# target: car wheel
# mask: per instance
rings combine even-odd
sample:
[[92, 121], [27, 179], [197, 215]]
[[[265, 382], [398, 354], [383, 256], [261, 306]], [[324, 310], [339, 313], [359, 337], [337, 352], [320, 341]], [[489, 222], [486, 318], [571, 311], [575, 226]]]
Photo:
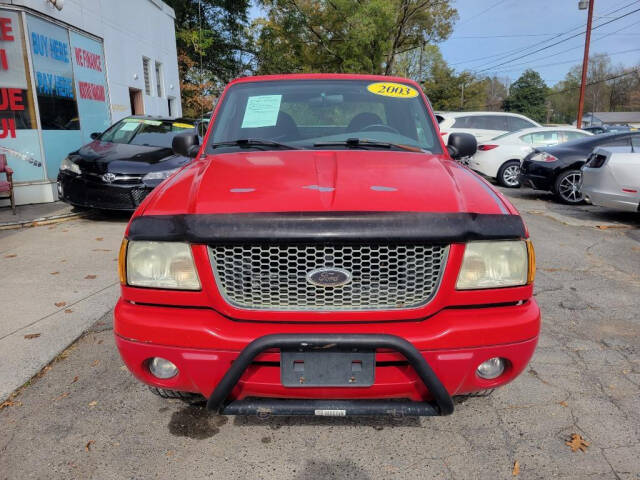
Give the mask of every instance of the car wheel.
[[569, 170], [562, 173], [556, 178], [554, 192], [557, 198], [562, 202], [568, 204], [578, 204], [583, 202], [584, 198], [580, 190], [581, 178], [582, 174], [580, 170]]
[[166, 399], [177, 399], [190, 404], [197, 404], [206, 401], [205, 397], [201, 395], [193, 393], [158, 388], [149, 386], [149, 390], [156, 395]]
[[520, 170], [520, 162], [517, 160], [511, 160], [504, 163], [500, 168], [498, 172], [497, 179], [500, 185], [509, 188], [518, 188], [521, 186], [519, 178]]

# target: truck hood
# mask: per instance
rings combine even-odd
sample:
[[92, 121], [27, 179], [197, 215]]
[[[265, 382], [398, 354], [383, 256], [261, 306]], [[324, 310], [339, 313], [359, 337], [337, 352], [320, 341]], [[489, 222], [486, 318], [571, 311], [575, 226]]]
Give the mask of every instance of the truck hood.
[[439, 212], [469, 212], [493, 214], [516, 213], [506, 200], [486, 182], [468, 169], [442, 155], [392, 151], [346, 150], [329, 151], [288, 150], [264, 152], [248, 151], [207, 156], [195, 162], [162, 184], [145, 202], [142, 214], [147, 215], [203, 214], [266, 212], [368, 211]]

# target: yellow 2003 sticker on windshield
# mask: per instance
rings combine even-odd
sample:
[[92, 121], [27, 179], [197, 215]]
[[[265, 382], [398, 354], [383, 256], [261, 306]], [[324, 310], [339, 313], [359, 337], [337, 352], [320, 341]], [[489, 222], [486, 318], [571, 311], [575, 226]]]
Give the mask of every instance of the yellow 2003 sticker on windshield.
[[418, 91], [411, 87], [403, 84], [388, 82], [380, 82], [378, 83], [374, 83], [367, 86], [367, 90], [372, 93], [379, 95], [397, 98], [413, 98], [418, 96]]

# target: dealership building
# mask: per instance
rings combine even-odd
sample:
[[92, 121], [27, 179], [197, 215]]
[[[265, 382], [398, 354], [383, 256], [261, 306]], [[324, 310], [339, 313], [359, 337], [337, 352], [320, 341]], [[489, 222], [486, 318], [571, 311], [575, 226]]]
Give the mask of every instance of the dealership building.
[[[68, 153], [89, 142], [92, 132], [100, 132], [119, 119], [132, 114], [157, 115], [175, 118], [182, 116], [173, 10], [160, 0], [0, 0], [0, 155], [4, 153], [14, 174], [16, 204], [43, 203], [57, 200], [56, 179], [60, 163]], [[0, 207], [9, 203], [0, 198]]]

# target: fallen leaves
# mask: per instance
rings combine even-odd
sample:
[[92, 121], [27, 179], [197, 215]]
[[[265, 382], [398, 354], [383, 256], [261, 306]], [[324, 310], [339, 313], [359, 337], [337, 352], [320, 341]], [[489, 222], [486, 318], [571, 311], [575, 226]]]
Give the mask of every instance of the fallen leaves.
[[97, 277], [97, 275], [95, 275], [89, 274], [91, 275], [87, 275], [83, 278], [88, 280], [92, 279], [96, 279]]
[[89, 403], [88, 406], [93, 407], [97, 405], [98, 403], [97, 401], [93, 401]]
[[566, 401], [562, 401], [558, 403], [563, 407], [568, 407], [568, 403]]
[[94, 440], [89, 440], [85, 446], [85, 449], [88, 453], [91, 449], [91, 444], [92, 446], [95, 442]]
[[0, 410], [2, 410], [2, 409], [14, 406], [20, 406], [23, 404], [22, 403], [18, 401], [14, 401], [10, 399], [0, 403]]
[[99, 365], [100, 362], [97, 358], [92, 364], [93, 367], [95, 367]]
[[520, 472], [520, 466], [519, 461], [515, 460], [512, 472], [513, 477], [514, 476], [518, 476]]
[[571, 435], [571, 439], [564, 443], [571, 448], [572, 452], [576, 452], [578, 450], [585, 452], [588, 447], [589, 447], [590, 443], [585, 441], [580, 434], [575, 433]]
[[67, 397], [68, 395], [69, 397], [70, 392], [63, 392], [62, 394], [58, 396], [55, 400], [60, 400]]
[[7, 254], [9, 255], [5, 255], [4, 258], [13, 258], [17, 257], [17, 254]]
[[64, 313], [68, 314], [73, 312], [73, 310], [71, 309], [66, 309], [65, 308]]
[[50, 275], [57, 275], [61, 272], [57, 271], [53, 271], [55, 272], [50, 272]]
[[102, 241], [105, 239], [102, 237], [98, 237], [94, 240], [98, 241]]
[[41, 334], [39, 333], [35, 333], [33, 334], [28, 334], [24, 335], [24, 338], [28, 340], [37, 338], [41, 336]]
[[64, 301], [59, 301], [61, 302], [55, 302], [54, 305], [59, 308], [66, 306], [68, 304]]
[[77, 382], [79, 378], [79, 376], [75, 376], [71, 383], [72, 384]]

